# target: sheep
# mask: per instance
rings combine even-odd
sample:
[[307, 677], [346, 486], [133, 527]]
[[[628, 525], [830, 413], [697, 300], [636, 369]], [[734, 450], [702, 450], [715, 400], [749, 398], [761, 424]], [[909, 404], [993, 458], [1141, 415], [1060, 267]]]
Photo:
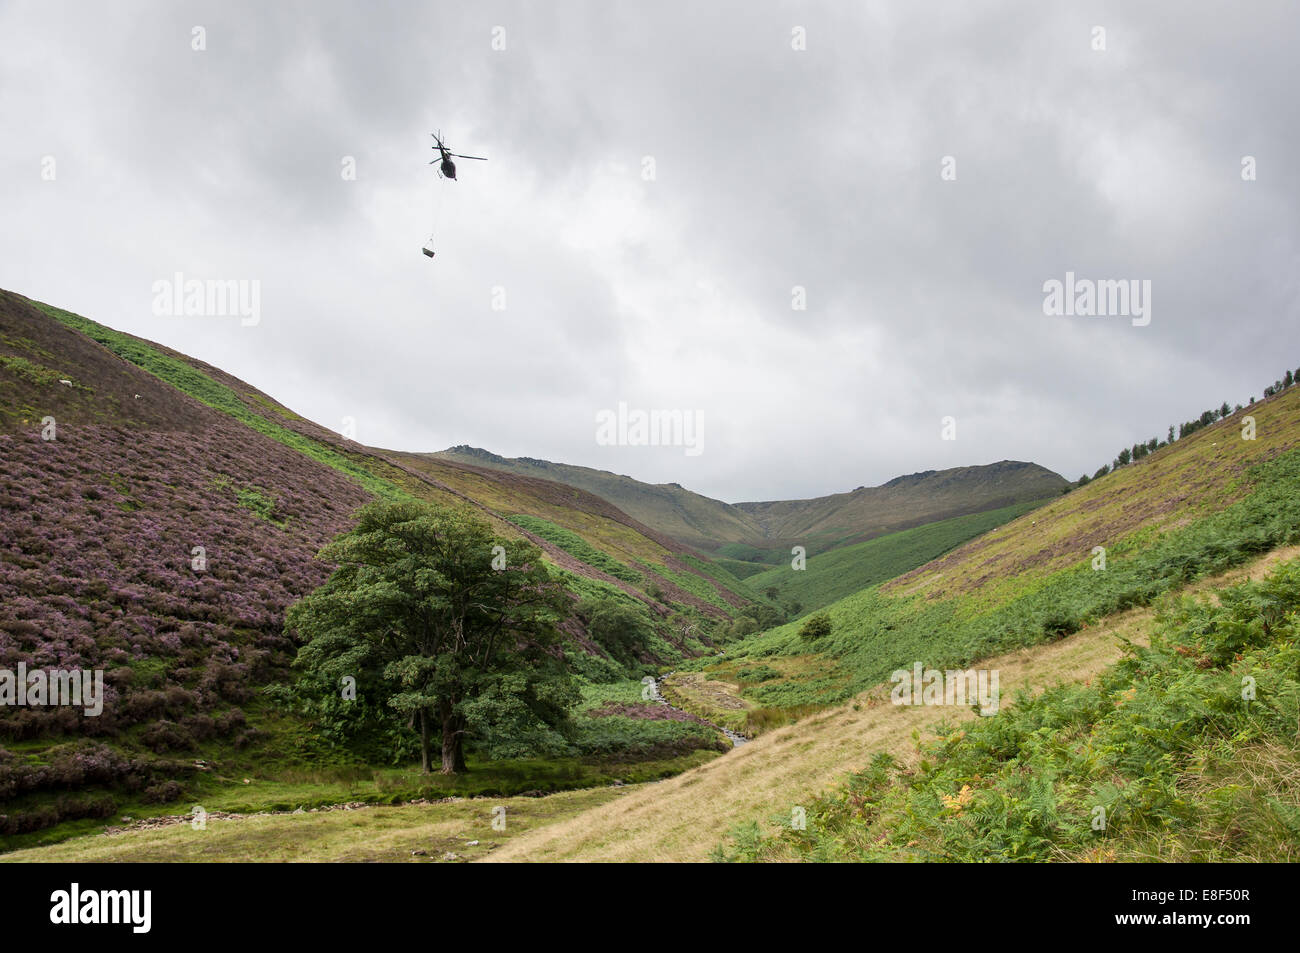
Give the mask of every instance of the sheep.
[[72, 381], [67, 379], [60, 379], [59, 382], [60, 384], [68, 386], [72, 386]]

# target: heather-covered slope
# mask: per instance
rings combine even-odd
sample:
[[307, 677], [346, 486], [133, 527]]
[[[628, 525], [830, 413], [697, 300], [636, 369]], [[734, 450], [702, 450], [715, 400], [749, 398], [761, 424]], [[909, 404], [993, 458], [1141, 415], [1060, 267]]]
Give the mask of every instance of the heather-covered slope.
[[156, 431], [196, 431], [210, 425], [217, 417], [209, 408], [183, 398], [174, 388], [36, 309], [25, 298], [0, 289], [0, 433], [38, 432], [40, 419], [48, 414], [67, 424], [88, 425], [99, 424]]
[[[128, 376], [96, 389], [96, 418], [112, 422], [122, 401], [144, 408], [152, 397], [129, 387], [140, 380], [161, 391], [159, 412], [139, 411], [146, 424], [159, 414], [170, 414], [183, 426], [200, 428], [214, 411], [345, 475], [371, 495], [406, 496], [472, 506], [502, 528], [531, 536], [560, 567], [595, 584], [624, 591], [660, 615], [666, 615], [675, 603], [716, 619], [726, 617], [728, 608], [750, 602], [750, 592], [723, 570], [700, 571], [697, 556], [684, 546], [654, 532], [594, 495], [543, 480], [522, 479], [477, 468], [431, 460], [422, 455], [393, 453], [362, 446], [293, 413], [273, 399], [216, 368], [156, 344], [138, 339], [53, 307], [37, 304], [16, 326], [11, 337], [30, 352], [34, 325], [63, 344], [76, 344], [59, 352], [63, 365], [76, 366], [81, 353]], [[518, 514], [540, 517], [585, 537], [596, 552], [609, 547], [619, 551], [615, 561], [636, 562], [644, 585], [634, 586], [525, 529], [510, 518]], [[19, 378], [12, 406], [27, 407], [31, 388], [39, 388], [41, 401], [53, 407], [68, 386]], [[35, 416], [17, 415], [20, 426], [35, 426]], [[41, 312], [57, 319], [54, 328], [42, 327]], [[665, 599], [650, 599], [644, 591], [653, 584]], [[172, 387], [195, 399], [181, 406]], [[12, 309], [26, 302], [21, 296], [6, 295]], [[78, 372], [78, 376], [94, 381], [94, 372]]]
[[[195, 767], [170, 755], [203, 744], [237, 749], [260, 740], [245, 712], [258, 685], [285, 676], [293, 647], [282, 631], [284, 608], [325, 579], [329, 569], [313, 558], [320, 547], [348, 525], [350, 512], [368, 497], [352, 480], [206, 406], [31, 308], [23, 299], [3, 292], [0, 303], [4, 372], [0, 466], [0, 666], [104, 669], [106, 699], [97, 718], [71, 707], [7, 707], [0, 711], [0, 740], [13, 750], [0, 754], [0, 834], [15, 834], [63, 819], [105, 814], [113, 802], [102, 794], [64, 795], [56, 807], [41, 795], [120, 786], [157, 800], [171, 799]], [[32, 375], [15, 357], [56, 371], [59, 376]], [[62, 738], [113, 742], [113, 746], [57, 744]]]
[[[177, 735], [211, 736], [208, 713], [222, 711], [228, 727], [242, 727], [242, 717], [230, 706], [247, 699], [250, 687], [286, 661], [287, 641], [279, 631], [285, 606], [324, 580], [328, 569], [313, 558], [320, 547], [348, 525], [350, 514], [368, 495], [343, 475], [216, 412], [4, 293], [0, 297], [4, 345], [10, 357], [24, 352], [52, 364], [72, 385], [11, 375], [3, 387], [6, 430], [0, 437], [0, 667], [27, 665], [107, 669], [109, 699], [103, 714], [90, 719], [69, 708], [6, 709], [0, 732], [12, 741], [58, 731], [104, 737], [170, 715]], [[168, 750], [161, 734], [151, 748]]]
[[[309, 422], [239, 380], [184, 355], [7, 292], [0, 293], [0, 668], [103, 669], [107, 698], [98, 718], [71, 707], [0, 707], [0, 837], [40, 829], [62, 820], [105, 816], [121, 798], [162, 802], [177, 798], [211, 763], [233, 758], [242, 771], [282, 769], [323, 756], [328, 746], [262, 694], [262, 687], [287, 684], [296, 647], [284, 631], [285, 608], [323, 582], [331, 568], [315, 558], [322, 545], [350, 526], [354, 509], [376, 495], [470, 505], [505, 532], [529, 536], [541, 546], [577, 598], [605, 596], [637, 609], [653, 637], [640, 652], [648, 664], [710, 650], [711, 633], [749, 603], [742, 585], [680, 544], [658, 536], [597, 497], [572, 488], [366, 448]], [[578, 751], [668, 756], [719, 744], [715, 734], [696, 725], [651, 725], [613, 717], [586, 721]], [[630, 678], [587, 636], [585, 617], [576, 613], [565, 623], [575, 664], [599, 678]], [[593, 708], [628, 688], [613, 683], [592, 695]]]

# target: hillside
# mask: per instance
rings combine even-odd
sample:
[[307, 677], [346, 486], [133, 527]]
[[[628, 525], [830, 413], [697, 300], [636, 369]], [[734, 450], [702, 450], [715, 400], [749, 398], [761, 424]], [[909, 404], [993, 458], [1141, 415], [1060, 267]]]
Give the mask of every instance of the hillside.
[[545, 478], [581, 488], [605, 499], [659, 533], [699, 549], [744, 562], [770, 563], [788, 560], [792, 546], [801, 545], [813, 554], [905, 529], [960, 516], [1045, 499], [1060, 493], [1067, 481], [1037, 464], [1011, 462], [919, 473], [896, 478], [883, 485], [814, 499], [729, 504], [697, 494], [676, 484], [651, 485], [611, 472], [529, 458], [506, 458], [482, 449], [462, 445], [427, 456], [523, 476]]
[[[729, 756], [522, 836], [492, 854], [493, 860], [867, 859], [1292, 859], [1300, 788], [1295, 783], [1295, 610], [1300, 592], [1300, 387], [1291, 387], [984, 535], [909, 573], [830, 604], [831, 632], [808, 643], [792, 622], [681, 668], [734, 697], [718, 714], [741, 712], [740, 726], [765, 732]], [[979, 720], [973, 708], [889, 705], [891, 672], [917, 665], [946, 671], [975, 665], [1001, 675], [999, 717]], [[1096, 803], [1112, 809], [1113, 841], [1087, 841], [1089, 816]], [[1247, 708], [1239, 700], [1245, 674], [1269, 687]], [[808, 831], [790, 831], [791, 811], [805, 809]], [[1179, 594], [1210, 592], [1207, 603], [1181, 605]], [[1242, 439], [1247, 415], [1256, 421], [1256, 439]], [[799, 717], [792, 725], [771, 716], [782, 708]], [[1034, 702], [1018, 695], [1021, 688], [1047, 694]], [[1093, 549], [1106, 547], [1104, 569]], [[1160, 822], [1177, 816], [1177, 831]]]
[[[894, 670], [919, 661], [928, 666], [951, 667], [1009, 648], [1062, 638], [1110, 613], [1150, 602], [1164, 592], [1300, 537], [1300, 388], [1293, 387], [1090, 483], [893, 580], [834, 602], [825, 609], [833, 625], [831, 633], [810, 643], [799, 636], [799, 622], [780, 626], [737, 647], [723, 659], [702, 660], [700, 667], [725, 679], [761, 660], [764, 679], [744, 686], [744, 695], [762, 706], [791, 707], [835, 703], [879, 683]], [[1256, 439], [1242, 439], [1246, 416], [1255, 419]], [[1105, 562], [1100, 564], [1095, 547], [1104, 547]]]
[[[597, 551], [607, 546], [617, 551], [615, 562], [639, 563], [646, 583], [654, 583], [668, 598], [656, 606], [662, 613], [675, 603], [718, 618], [748, 601], [748, 591], [734, 592], [712, 582], [726, 572], [702, 573], [691, 561], [699, 558], [687, 547], [644, 526], [596, 496], [543, 480], [514, 478], [473, 467], [428, 460], [425, 456], [390, 452], [362, 446], [293, 413], [268, 396], [212, 366], [49, 306], [23, 312], [21, 297], [5, 293], [5, 403], [1, 409], [13, 430], [37, 426], [37, 401], [43, 414], [70, 409], [63, 423], [110, 422], [123, 429], [151, 429], [160, 418], [189, 431], [202, 431], [215, 419], [231, 419], [261, 435], [347, 477], [370, 496], [409, 496], [471, 506], [504, 528], [530, 536], [510, 520], [516, 513], [542, 518], [584, 536]], [[561, 568], [631, 595], [644, 590], [575, 557], [543, 538], [533, 538]], [[120, 379], [96, 377], [105, 362]], [[40, 342], [54, 335], [57, 357]], [[60, 377], [73, 380], [72, 387], [56, 384]], [[38, 370], [12, 365], [29, 360]], [[681, 574], [697, 577], [683, 585]]]
[[627, 476], [596, 469], [529, 458], [506, 458], [482, 449], [462, 445], [426, 456], [440, 460], [453, 461], [502, 472], [554, 481], [585, 490], [610, 502], [642, 523], [675, 540], [705, 551], [713, 551], [721, 542], [757, 539], [763, 535], [756, 522], [734, 506], [690, 491], [676, 484], [647, 484]]
[[[262, 690], [293, 681], [288, 668], [296, 647], [284, 630], [284, 609], [323, 582], [331, 569], [315, 558], [322, 546], [351, 525], [351, 514], [369, 498], [407, 498], [468, 506], [503, 533], [527, 537], [540, 546], [574, 596], [574, 612], [565, 623], [570, 662], [590, 683], [590, 711], [639, 694], [642, 670], [710, 651], [731, 621], [754, 604], [745, 586], [680, 543], [652, 531], [598, 497], [572, 487], [361, 446], [306, 420], [245, 383], [185, 355], [9, 292], [0, 296], [0, 664], [105, 670], [105, 713], [91, 718], [72, 708], [7, 709], [0, 725], [0, 836], [37, 831], [62, 821], [102, 818], [125, 802], [137, 810], [174, 800], [201, 780], [195, 762], [223, 763], [229, 772], [263, 773], [348, 760]], [[716, 733], [693, 723], [646, 720], [632, 708], [607, 717], [584, 717], [566, 754], [664, 759], [722, 747]], [[617, 663], [588, 634], [582, 600], [609, 599], [640, 614], [648, 639], [632, 663]]]
[[[660, 783], [621, 790], [617, 798], [520, 834], [490, 854], [492, 862], [620, 861], [703, 862], [721, 853], [735, 859], [943, 859], [895, 838], [875, 848], [859, 831], [875, 839], [884, 831], [864, 824], [882, 819], [915, 827], [928, 822], [955, 835], [989, 829], [945, 806], [938, 793], [956, 798], [963, 784], [945, 772], [946, 789], [925, 788], [926, 802], [913, 802], [911, 817], [877, 814], [869, 797], [872, 763], [888, 756], [922, 785], [929, 778], [922, 759], [937, 759], [930, 746], [950, 748], [963, 730], [971, 733], [981, 720], [971, 709], [890, 705], [887, 685], [763, 735], [726, 756]], [[1125, 657], [1125, 646], [1146, 646], [1159, 624], [1153, 608], [1125, 610], [1069, 638], [985, 658], [982, 666], [1000, 671], [1004, 711], [1011, 716], [1022, 703], [1018, 692], [1041, 693], [1059, 684], [1085, 687], [1106, 676]], [[1216, 801], [1203, 793], [1180, 810], [1212, 809], [1219, 820], [1235, 806], [1273, 793], [1280, 797], [1276, 814], [1283, 817], [1300, 792], [1283, 774], [1275, 791], [1264, 778], [1230, 777], [1240, 788], [1223, 791]], [[1287, 563], [1300, 566], [1300, 551], [1294, 547], [1266, 555], [1220, 577], [1206, 579], [1191, 588], [1208, 592], [1262, 578]], [[1050, 820], [1054, 829], [1087, 829], [1088, 812]], [[838, 847], [850, 837], [853, 849], [810, 858], [810, 850], [836, 838]], [[1294, 852], [1294, 835], [1283, 832], [1272, 843], [1278, 860]], [[1000, 752], [1008, 768], [1019, 768], [1004, 739], [999, 748], [984, 745], [978, 753]], [[792, 813], [798, 807], [806, 812], [808, 832], [790, 832]], [[1092, 851], [1058, 858], [1073, 860], [1109, 859]], [[1225, 853], [1230, 847], [1222, 825], [1213, 831]], [[1004, 719], [987, 719], [987, 731], [993, 735]], [[933, 733], [939, 720], [948, 722], [942, 737]], [[850, 774], [864, 778], [846, 786]]]
[[1119, 660], [1084, 679], [1074, 670], [1034, 697], [1021, 696], [1000, 716], [933, 727], [935, 737], [905, 755], [876, 751], [869, 766], [808, 805], [806, 829], [778, 828], [768, 837], [755, 820], [735, 827], [713, 856], [730, 860], [986, 861], [1295, 862], [1300, 856], [1300, 758], [1295, 731], [1300, 690], [1296, 644], [1300, 631], [1300, 563], [1292, 546], [1272, 568], [1253, 567], [1251, 580], [1233, 585], [1217, 580], [1201, 598], [1174, 599], [1122, 644]]
[[[799, 529], [829, 542], [810, 548], [807, 571], [712, 560], [590, 490], [487, 463], [383, 450], [344, 440], [227, 373], [153, 343], [0, 291], [0, 664], [105, 670], [104, 715], [89, 718], [77, 708], [7, 709], [0, 724], [0, 849], [39, 845], [103, 829], [109, 817], [174, 814], [176, 803], [201, 798], [232, 813], [489, 793], [499, 796], [671, 778], [615, 798], [571, 799], [582, 810], [560, 824], [511, 839], [500, 856], [623, 856], [643, 841], [625, 836], [640, 829], [670, 856], [710, 852], [733, 825], [761, 819], [774, 804], [802, 803], [881, 751], [902, 757], [912, 730], [935, 719], [924, 709], [902, 711], [878, 705], [879, 687], [896, 668], [963, 666], [994, 657], [1005, 673], [1004, 691], [1048, 676], [1105, 675], [1108, 693], [1131, 678], [1152, 681], [1151, 669], [1114, 668], [1117, 631], [1141, 642], [1153, 631], [1147, 606], [1188, 585], [1300, 540], [1300, 388], [1290, 387], [1062, 496], [1055, 476], [1031, 464], [998, 464], [902, 477], [876, 488], [809, 501], [733, 506], [767, 535]], [[283, 620], [286, 608], [325, 580], [330, 568], [315, 557], [324, 544], [351, 525], [353, 511], [371, 498], [414, 499], [469, 507], [501, 533], [526, 537], [538, 545], [573, 595], [565, 654], [582, 687], [572, 732], [512, 746], [510, 755], [471, 748], [470, 773], [449, 778], [419, 778], [406, 766], [409, 740], [374, 739], [363, 750], [346, 749], [319, 733], [307, 710], [297, 706], [290, 664], [297, 647]], [[616, 659], [593, 633], [594, 604], [633, 610], [646, 636], [631, 659]], [[754, 829], [723, 848], [739, 859], [797, 855], [809, 845], [773, 841]], [[768, 599], [825, 607], [831, 631], [808, 639]], [[685, 711], [645, 703], [640, 677], [649, 672], [676, 669], [663, 688]], [[852, 542], [853, 534], [969, 505], [991, 506]], [[1284, 660], [1275, 625], [1247, 647], [1270, 665]], [[893, 773], [881, 794], [905, 809], [919, 793]], [[719, 759], [726, 746], [716, 726], [727, 725], [758, 737]], [[834, 830], [816, 829], [825, 856], [845, 848]], [[1193, 617], [1159, 642], [1197, 651], [1185, 636]], [[1251, 617], [1212, 619], [1224, 632], [1253, 624]], [[1051, 489], [1050, 502], [1028, 499], [992, 507], [1001, 500]], [[955, 778], [978, 755], [959, 752], [951, 761]], [[764, 555], [744, 542], [722, 545], [735, 555]], [[886, 785], [882, 774], [854, 783]]]
[[799, 614], [813, 611], [861, 590], [889, 580], [920, 566], [977, 536], [1035, 509], [1046, 501], [1031, 501], [931, 523], [809, 556], [802, 570], [794, 570], [788, 561], [746, 576], [745, 581], [755, 592], [764, 592]]
[[807, 540], [839, 545], [966, 514], [1040, 500], [1059, 494], [1068, 481], [1038, 464], [1009, 461], [992, 464], [922, 472], [895, 478], [878, 487], [860, 487], [852, 491], [808, 500], [740, 503], [737, 508], [755, 519], [766, 538], [792, 541]]
[[[1007, 752], [1007, 743], [965, 752], [960, 731], [972, 736], [982, 727], [971, 709], [945, 711], [959, 734], [933, 735], [937, 713], [932, 709], [889, 705], [878, 691], [768, 733], [718, 759], [657, 783], [608, 786], [539, 798], [498, 798], [303, 813], [253, 814], [257, 801], [230, 804], [197, 839], [180, 816], [161, 828], [127, 824], [114, 833], [0, 855], [0, 861], [172, 862], [201, 860], [446, 861], [705, 861], [720, 853], [735, 859], [873, 859], [930, 859], [934, 844], [884, 843], [868, 824], [878, 816], [862, 809], [865, 794], [881, 792], [880, 772], [871, 767], [887, 756], [919, 782], [916, 789], [884, 787], [888, 798], [919, 794], [909, 817], [887, 816], [912, 838], [918, 825], [935, 824], [924, 836], [1000, 829], [994, 825], [977, 826], [974, 801], [963, 811], [958, 757]], [[1150, 607], [1126, 610], [1069, 638], [989, 658], [984, 664], [1000, 670], [1007, 714], [1022, 703], [1010, 700], [1020, 689], [1036, 694], [1030, 714], [1062, 697], [1062, 691], [1085, 693], [1119, 674], [1126, 646], [1145, 647], [1161, 624]], [[1295, 838], [1284, 826], [1300, 792], [1278, 769], [1294, 762], [1253, 744], [1235, 773], [1217, 765], [1215, 778], [1187, 777], [1182, 813], [1204, 811], [1204, 821], [1187, 825], [1192, 834], [1209, 833], [1219, 856], [1173, 856], [1165, 859], [1226, 859], [1234, 844], [1222, 834], [1236, 824], [1253, 835], [1247, 849], [1256, 851], [1263, 821], [1274, 823], [1269, 852], [1253, 859], [1294, 860]], [[1160, 844], [1148, 844], [1146, 832], [1120, 830], [1117, 837], [1059, 857], [1069, 860], [1151, 859], [1182, 849], [1176, 832], [1166, 832]], [[1246, 581], [1265, 579], [1280, 567], [1300, 568], [1300, 549], [1294, 547], [1269, 554], [1221, 577], [1204, 580], [1191, 589], [1214, 595]], [[1092, 811], [1063, 808], [1042, 829], [1067, 836], [1086, 828]], [[924, 756], [943, 764], [938, 791], [926, 785], [930, 774], [918, 769]], [[1180, 661], [1195, 671], [1200, 656], [1174, 652], [1173, 675], [1183, 678]], [[492, 810], [504, 804], [512, 821], [503, 832], [491, 826]], [[808, 830], [797, 834], [788, 829], [793, 810], [806, 810]], [[1187, 701], [1186, 694], [1153, 693], [1158, 703]], [[1014, 758], [993, 767], [1018, 773]], [[959, 806], [946, 809], [940, 793]], [[978, 797], [997, 793], [985, 784]]]

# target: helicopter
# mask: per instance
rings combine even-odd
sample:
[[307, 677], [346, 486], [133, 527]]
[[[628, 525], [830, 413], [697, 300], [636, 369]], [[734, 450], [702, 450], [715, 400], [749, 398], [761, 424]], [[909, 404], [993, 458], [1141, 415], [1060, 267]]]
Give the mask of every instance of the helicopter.
[[[432, 134], [436, 144], [432, 147], [438, 150], [439, 156], [428, 164], [439, 164], [439, 176], [456, 181], [456, 168], [452, 157], [482, 161], [486, 161], [485, 157], [471, 156], [451, 153], [442, 139], [440, 131]], [[421, 250], [426, 257], [432, 258], [436, 256], [432, 247], [433, 235]]]
[[479, 157], [450, 153], [443, 141], [439, 132], [431, 134], [437, 144], [431, 148], [436, 148], [441, 155], [433, 160], [429, 164], [440, 163], [439, 171], [442, 176], [452, 180], [456, 180], [456, 169], [451, 157], [487, 161], [485, 157]]

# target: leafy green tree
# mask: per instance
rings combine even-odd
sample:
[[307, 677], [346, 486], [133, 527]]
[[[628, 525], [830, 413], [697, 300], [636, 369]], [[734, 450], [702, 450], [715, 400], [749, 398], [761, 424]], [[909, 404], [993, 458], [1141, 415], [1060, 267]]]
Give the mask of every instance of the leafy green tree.
[[349, 675], [380, 690], [385, 704], [419, 731], [422, 771], [431, 770], [431, 735], [440, 731], [442, 773], [465, 771], [464, 742], [468, 733], [489, 731], [504, 718], [517, 728], [564, 727], [577, 696], [557, 645], [561, 636], [556, 625], [570, 607], [567, 594], [542, 563], [540, 549], [524, 540], [496, 537], [489, 525], [466, 510], [415, 502], [376, 501], [359, 510], [357, 526], [325, 547], [319, 556], [338, 565], [325, 584], [289, 609], [285, 626], [305, 639], [295, 664], [333, 684]]
[[748, 618], [753, 620], [755, 624], [754, 631], [762, 631], [783, 624], [787, 619], [785, 608], [757, 603], [752, 603], [747, 605], [741, 610], [738, 618]]
[[832, 621], [827, 613], [819, 612], [808, 618], [799, 629], [800, 638], [807, 642], [815, 641], [830, 634], [833, 626]]
[[618, 599], [602, 596], [584, 600], [578, 607], [577, 614], [585, 622], [588, 635], [617, 661], [625, 665], [636, 665], [638, 656], [644, 654], [654, 633], [645, 614], [637, 611], [634, 607]]

